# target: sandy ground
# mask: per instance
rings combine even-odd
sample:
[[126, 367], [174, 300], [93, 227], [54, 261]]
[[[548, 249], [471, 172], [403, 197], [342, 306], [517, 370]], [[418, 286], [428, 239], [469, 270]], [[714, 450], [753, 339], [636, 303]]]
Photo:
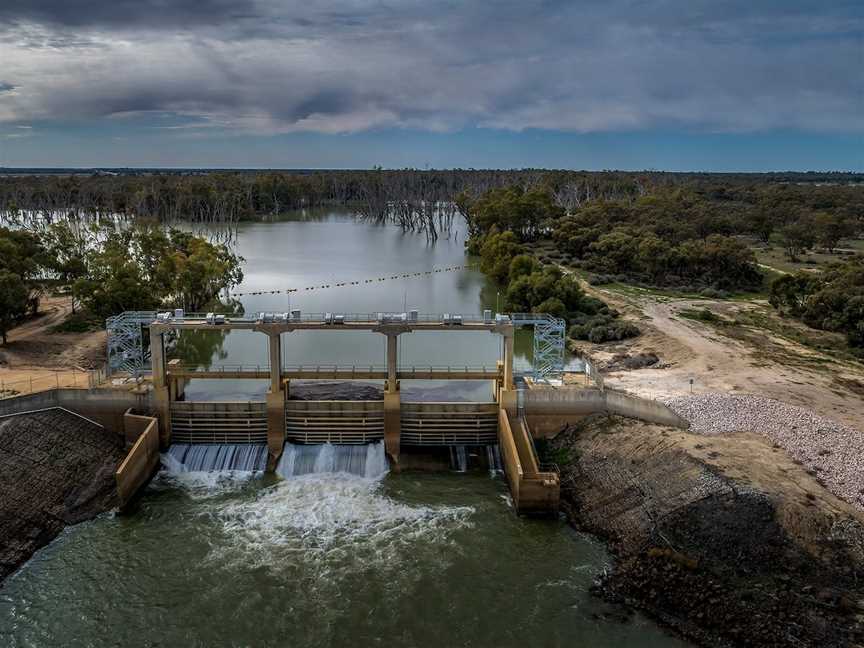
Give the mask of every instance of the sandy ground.
[[599, 360], [607, 360], [617, 353], [635, 353], [652, 351], [660, 357], [659, 367], [606, 373], [606, 384], [647, 398], [660, 398], [712, 392], [757, 394], [809, 409], [864, 431], [864, 400], [860, 391], [864, 384], [864, 365], [837, 360], [761, 329], [754, 329], [746, 342], [722, 335], [710, 325], [682, 318], [676, 314], [683, 309], [705, 308], [728, 316], [741, 309], [764, 308], [763, 303], [670, 299], [647, 296], [632, 296], [585, 286], [588, 291], [610, 303], [628, 318], [637, 322], [643, 333], [640, 337], [617, 344], [580, 345]]
[[[87, 386], [86, 371], [104, 364], [106, 339], [106, 331], [93, 331], [81, 333], [56, 333], [52, 329], [63, 322], [71, 312], [71, 300], [67, 297], [46, 297], [42, 300], [39, 316], [31, 319], [9, 332], [7, 346], [0, 346], [0, 381], [3, 389], [26, 393], [56, 386]], [[32, 391], [29, 384], [32, 378], [33, 384]]]

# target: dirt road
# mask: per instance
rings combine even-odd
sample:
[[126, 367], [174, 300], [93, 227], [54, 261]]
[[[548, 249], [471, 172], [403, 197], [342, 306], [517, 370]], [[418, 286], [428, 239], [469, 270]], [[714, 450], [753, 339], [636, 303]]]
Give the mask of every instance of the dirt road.
[[644, 397], [657, 398], [712, 392], [757, 394], [809, 409], [864, 431], [864, 400], [860, 391], [864, 386], [864, 367], [859, 363], [841, 361], [762, 329], [747, 330], [746, 341], [721, 334], [709, 324], [682, 318], [679, 314], [684, 309], [707, 309], [722, 316], [731, 317], [748, 309], [765, 309], [764, 303], [671, 299], [648, 296], [632, 296], [588, 286], [588, 291], [612, 304], [644, 331], [642, 336], [622, 343], [584, 346], [598, 359], [607, 360], [617, 353], [655, 352], [660, 358], [659, 367], [609, 373], [606, 377], [607, 385], [623, 389]]
[[39, 316], [30, 319], [9, 332], [7, 345], [0, 348], [0, 364], [11, 369], [20, 369], [26, 367], [53, 368], [67, 368], [76, 367], [91, 368], [99, 365], [104, 361], [105, 345], [105, 330], [97, 330], [78, 333], [58, 333], [54, 329], [65, 321], [71, 313], [71, 299], [67, 297], [47, 297], [42, 299]]
[[[56, 386], [87, 386], [87, 377], [84, 371], [102, 366], [105, 356], [106, 334], [104, 329], [79, 333], [57, 333], [54, 329], [68, 318], [71, 312], [71, 300], [67, 297], [45, 297], [40, 305], [40, 315], [9, 331], [7, 346], [0, 346], [0, 381], [5, 389], [13, 392], [26, 393]], [[31, 379], [34, 385], [30, 389]]]

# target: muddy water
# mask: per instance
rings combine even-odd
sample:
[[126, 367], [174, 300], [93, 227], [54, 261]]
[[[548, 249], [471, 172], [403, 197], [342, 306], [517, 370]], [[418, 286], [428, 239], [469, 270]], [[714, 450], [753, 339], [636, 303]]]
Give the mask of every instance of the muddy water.
[[504, 483], [485, 474], [391, 475], [379, 481], [348, 475], [307, 475], [279, 481], [263, 478], [230, 479], [213, 474], [187, 473], [175, 477], [161, 476], [152, 484], [134, 515], [108, 516], [68, 529], [0, 589], [0, 645], [16, 647], [152, 646], [193, 647], [368, 646], [396, 642], [405, 647], [502, 646], [670, 647], [683, 645], [639, 616], [624, 617], [588, 593], [591, 582], [608, 564], [602, 545], [571, 531], [563, 522], [521, 519], [512, 512]]

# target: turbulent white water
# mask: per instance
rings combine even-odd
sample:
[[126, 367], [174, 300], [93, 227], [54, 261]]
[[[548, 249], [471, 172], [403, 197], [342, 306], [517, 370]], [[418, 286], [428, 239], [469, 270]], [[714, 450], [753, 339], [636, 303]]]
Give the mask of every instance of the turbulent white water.
[[264, 490], [253, 500], [231, 501], [220, 507], [218, 514], [230, 543], [213, 558], [262, 565], [277, 566], [294, 555], [303, 555], [305, 560], [316, 560], [322, 570], [340, 564], [340, 569], [363, 570], [421, 539], [431, 541], [444, 539], [451, 531], [469, 523], [472, 507], [432, 507], [401, 504], [381, 493], [381, 481], [344, 473], [310, 474], [286, 479]]
[[[418, 506], [397, 502], [385, 494], [384, 478], [389, 471], [383, 442], [364, 445], [286, 445], [275, 472], [283, 479], [255, 491], [239, 490], [266, 465], [266, 447], [261, 447], [259, 458], [256, 450], [222, 446], [173, 446], [163, 458], [163, 475], [167, 483], [181, 488], [199, 502], [199, 515], [219, 522], [223, 532], [221, 539], [212, 538], [209, 558], [216, 566], [241, 565], [282, 571], [296, 569], [296, 559], [301, 556], [306, 570], [315, 574], [315, 584], [306, 586], [310, 597], [332, 596], [330, 579], [335, 575], [393, 568], [420, 543], [425, 546], [447, 543], [452, 532], [469, 524], [475, 508], [463, 506]], [[244, 471], [237, 466], [255, 468]]]
[[215, 472], [232, 471], [255, 472], [262, 471], [266, 468], [267, 456], [267, 445], [253, 444], [172, 444], [167, 453], [162, 455], [162, 465], [170, 472], [176, 473], [189, 472]]
[[180, 487], [189, 496], [194, 499], [210, 499], [225, 493], [237, 490], [254, 477], [259, 476], [266, 467], [267, 449], [264, 445], [239, 444], [235, 445], [173, 444], [166, 453], [161, 454], [162, 470], [154, 487]]
[[334, 445], [330, 444], [312, 445], [298, 445], [286, 443], [275, 473], [285, 478], [320, 473], [345, 473], [372, 479], [377, 479], [384, 476], [389, 471], [383, 441], [364, 445]]
[[302, 555], [308, 569], [315, 571], [319, 581], [310, 591], [321, 594], [326, 588], [325, 582], [335, 572], [360, 572], [371, 569], [390, 569], [394, 555], [402, 555], [418, 542], [445, 541], [451, 532], [468, 524], [474, 508], [453, 506], [413, 506], [397, 502], [384, 494], [383, 479], [389, 470], [382, 442], [365, 445], [286, 445], [276, 472], [284, 479], [260, 491], [255, 499], [224, 502], [218, 511], [228, 543], [213, 552], [213, 559], [288, 570], [296, 557]]

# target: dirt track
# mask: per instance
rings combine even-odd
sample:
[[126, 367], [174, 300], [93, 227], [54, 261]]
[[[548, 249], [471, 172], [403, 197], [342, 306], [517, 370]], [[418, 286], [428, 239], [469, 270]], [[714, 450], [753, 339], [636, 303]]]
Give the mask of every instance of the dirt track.
[[708, 309], [716, 313], [733, 315], [737, 311], [748, 309], [764, 309], [764, 303], [669, 299], [663, 301], [650, 297], [625, 296], [616, 292], [586, 287], [588, 291], [610, 303], [638, 325], [644, 333], [640, 337], [617, 344], [583, 345], [599, 360], [609, 359], [616, 353], [635, 353], [652, 351], [660, 357], [659, 368], [612, 372], [606, 375], [607, 384], [647, 398], [666, 398], [694, 393], [752, 393], [810, 409], [825, 416], [864, 431], [864, 400], [857, 391], [864, 383], [864, 365], [839, 361], [761, 329], [750, 331], [749, 342], [744, 342], [719, 334], [710, 325], [682, 318], [676, 314], [685, 309]]
[[47, 297], [42, 300], [40, 315], [27, 321], [9, 332], [7, 346], [0, 346], [0, 378], [5, 386], [20, 392], [29, 391], [29, 382], [32, 378], [36, 390], [56, 386], [86, 386], [86, 376], [83, 371], [101, 366], [104, 362], [105, 354], [106, 334], [104, 330], [91, 331], [80, 333], [57, 333], [53, 329], [64, 322], [71, 312], [71, 300], [65, 297]]

